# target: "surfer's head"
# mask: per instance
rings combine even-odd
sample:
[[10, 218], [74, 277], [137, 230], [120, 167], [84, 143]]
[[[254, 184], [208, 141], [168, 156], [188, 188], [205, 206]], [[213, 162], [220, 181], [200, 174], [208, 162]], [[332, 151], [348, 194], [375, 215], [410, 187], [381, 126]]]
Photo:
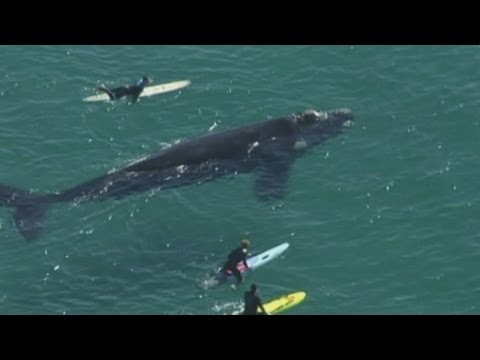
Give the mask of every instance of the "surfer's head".
[[144, 85], [149, 85], [151, 83], [151, 79], [147, 76], [143, 76], [142, 80]]
[[241, 246], [245, 251], [249, 246], [249, 240], [245, 239], [244, 239], [242, 240], [241, 241]]
[[251, 292], [254, 292], [252, 293], [256, 292], [257, 288], [256, 284], [254, 283], [252, 283], [250, 288]]

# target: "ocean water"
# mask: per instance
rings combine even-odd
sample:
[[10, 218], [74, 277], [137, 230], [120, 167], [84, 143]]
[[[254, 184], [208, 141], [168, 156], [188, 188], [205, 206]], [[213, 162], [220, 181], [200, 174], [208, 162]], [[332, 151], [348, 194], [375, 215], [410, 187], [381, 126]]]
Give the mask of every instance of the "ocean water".
[[[305, 302], [283, 314], [477, 314], [480, 301], [480, 226], [478, 220], [480, 195], [476, 188], [480, 174], [479, 135], [480, 104], [478, 74], [479, 46], [0, 46], [0, 183], [36, 193], [57, 193], [150, 154], [172, 143], [213, 131], [219, 131], [308, 109], [351, 108], [355, 126], [293, 163], [285, 198], [271, 202], [261, 202], [253, 195], [254, 174], [245, 174], [196, 186], [149, 192], [117, 200], [54, 204], [48, 211], [40, 238], [27, 243], [13, 223], [13, 209], [0, 207], [0, 314], [230, 314], [241, 309], [244, 289], [254, 280], [263, 301], [297, 289], [308, 293]], [[251, 240], [251, 253], [260, 252], [287, 240], [291, 247], [278, 259], [247, 275], [245, 284], [234, 292], [227, 286], [206, 290], [198, 287], [222, 262], [243, 237]], [[83, 103], [100, 82], [113, 86], [132, 83], [147, 73], [157, 84], [189, 78], [192, 83], [185, 89], [144, 99], [133, 105], [123, 100], [113, 103]]]

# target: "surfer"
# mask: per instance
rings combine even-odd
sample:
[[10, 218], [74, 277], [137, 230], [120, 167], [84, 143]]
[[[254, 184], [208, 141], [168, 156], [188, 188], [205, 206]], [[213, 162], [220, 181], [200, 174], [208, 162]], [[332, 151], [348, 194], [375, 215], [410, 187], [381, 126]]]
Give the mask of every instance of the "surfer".
[[[237, 248], [230, 252], [227, 260], [223, 266], [221, 270], [222, 273], [226, 274], [227, 270], [230, 270], [237, 280], [237, 285], [242, 282], [242, 276], [240, 272], [237, 268], [237, 264], [242, 261], [246, 269], [248, 269], [246, 258], [247, 254], [247, 250], [249, 246], [249, 240], [243, 239], [241, 242], [241, 246]], [[236, 288], [235, 284], [232, 284], [232, 288], [235, 289]]]
[[243, 315], [256, 315], [258, 314], [257, 310], [260, 306], [260, 308], [265, 315], [271, 315], [270, 313], [266, 311], [259, 297], [256, 293], [257, 287], [255, 283], [251, 283], [250, 291], [246, 291], [244, 295], [244, 310]]
[[111, 101], [119, 99], [126, 96], [132, 96], [132, 102], [136, 102], [136, 101], [146, 86], [151, 83], [151, 78], [145, 76], [132, 85], [126, 85], [111, 89], [108, 88], [103, 84], [97, 87], [98, 91], [106, 93], [109, 97]]

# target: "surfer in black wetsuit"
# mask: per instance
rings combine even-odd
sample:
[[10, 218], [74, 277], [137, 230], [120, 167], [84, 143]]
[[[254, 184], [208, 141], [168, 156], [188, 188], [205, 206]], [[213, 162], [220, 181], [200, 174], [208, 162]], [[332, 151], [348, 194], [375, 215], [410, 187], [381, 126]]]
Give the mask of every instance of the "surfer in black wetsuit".
[[257, 287], [255, 283], [252, 283], [251, 286], [250, 291], [246, 291], [244, 295], [244, 310], [243, 315], [255, 315], [260, 314], [256, 311], [260, 307], [261, 311], [262, 309], [263, 314], [270, 315], [270, 313], [266, 311], [259, 297], [256, 293]]
[[126, 85], [111, 89], [107, 88], [103, 83], [97, 89], [98, 91], [106, 93], [112, 101], [119, 99], [126, 96], [132, 96], [132, 102], [136, 102], [136, 101], [144, 89], [144, 87], [150, 84], [151, 80], [146, 75], [144, 77], [132, 85]]
[[[228, 254], [228, 259], [222, 267], [221, 272], [226, 275], [227, 270], [230, 270], [237, 279], [237, 285], [242, 282], [242, 276], [240, 272], [237, 268], [237, 264], [242, 261], [244, 265], [247, 269], [248, 267], [246, 259], [247, 250], [249, 245], [249, 240], [245, 239], [241, 241], [241, 246], [235, 249]], [[235, 290], [235, 285], [232, 284], [232, 286]]]

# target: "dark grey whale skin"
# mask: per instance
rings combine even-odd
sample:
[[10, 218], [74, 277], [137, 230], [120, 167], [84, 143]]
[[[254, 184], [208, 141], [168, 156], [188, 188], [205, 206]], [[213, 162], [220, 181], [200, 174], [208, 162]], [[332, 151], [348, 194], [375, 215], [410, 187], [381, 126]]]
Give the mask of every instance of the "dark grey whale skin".
[[290, 168], [296, 159], [307, 151], [335, 137], [352, 124], [353, 118], [352, 112], [346, 108], [326, 111], [309, 110], [287, 116], [249, 124], [236, 128], [207, 134], [180, 142], [146, 158], [113, 172], [100, 176], [59, 193], [42, 195], [35, 194], [0, 183], [0, 206], [9, 207], [15, 210], [14, 220], [17, 227], [25, 239], [29, 241], [37, 238], [41, 233], [44, 215], [49, 206], [55, 203], [90, 200], [102, 200], [110, 198], [119, 198], [153, 189], [166, 189], [198, 184], [234, 174], [254, 172], [258, 174], [254, 184], [254, 193], [260, 200], [279, 199], [285, 195]]

